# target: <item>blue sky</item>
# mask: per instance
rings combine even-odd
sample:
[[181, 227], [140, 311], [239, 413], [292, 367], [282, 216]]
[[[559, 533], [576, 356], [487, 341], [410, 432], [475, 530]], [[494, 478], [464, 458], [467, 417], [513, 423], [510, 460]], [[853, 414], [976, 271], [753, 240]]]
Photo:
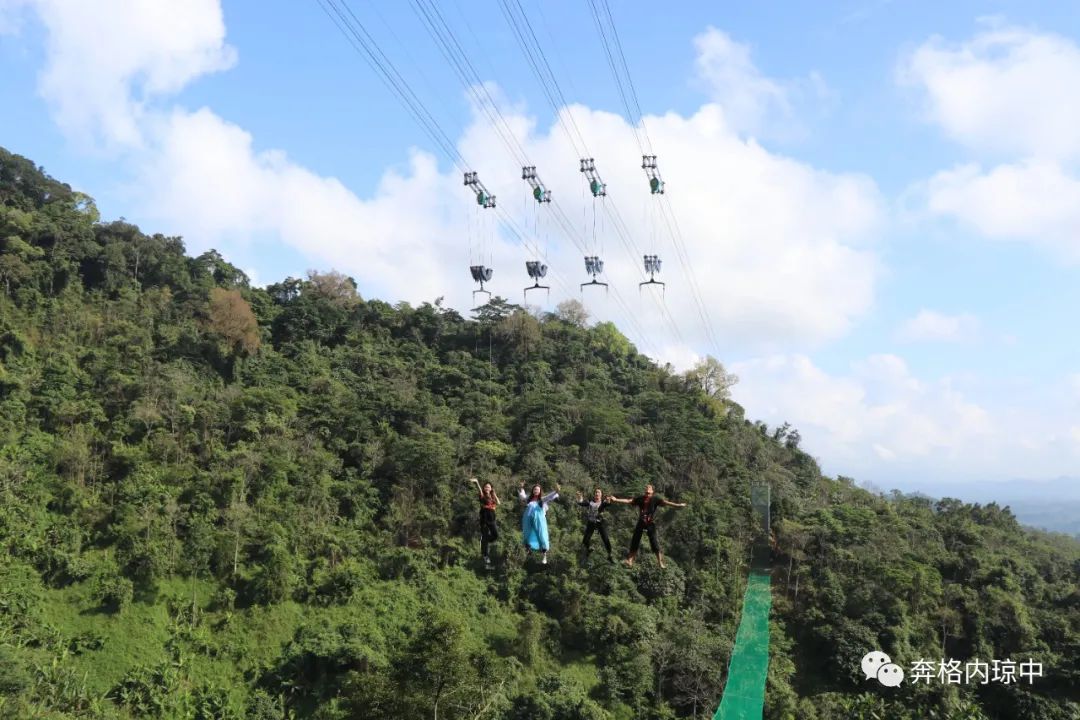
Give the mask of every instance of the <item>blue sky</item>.
[[[753, 417], [796, 425], [826, 470], [889, 486], [915, 486], [937, 478], [961, 481], [1035, 479], [1071, 474], [1080, 466], [1080, 344], [1072, 317], [1080, 301], [1080, 144], [1073, 137], [1080, 108], [1080, 13], [1063, 3], [822, 2], [810, 4], [612, 3], [631, 74], [717, 341], [709, 343], [669, 237], [645, 232], [652, 209], [627, 119], [585, 0], [547, 3], [521, 0], [546, 54], [634, 243], [664, 255], [669, 315], [635, 288], [640, 275], [607, 226], [593, 245], [576, 157], [495, 0], [447, 0], [439, 7], [530, 158], [589, 247], [601, 248], [620, 298], [589, 297], [593, 317], [614, 320], [648, 353], [684, 368], [706, 352], [717, 355], [742, 378], [733, 393]], [[496, 268], [495, 291], [520, 298], [526, 254], [502, 231], [482, 239], [460, 175], [336, 29], [316, 2], [149, 2], [137, 10], [118, 0], [87, 6], [74, 0], [0, 0], [0, 143], [95, 197], [105, 218], [125, 217], [151, 232], [182, 234], [193, 253], [215, 246], [261, 283], [332, 266], [356, 276], [364, 295], [420, 302], [444, 295], [457, 308], [470, 306], [469, 255], [482, 245]], [[350, 1], [349, 5], [519, 227], [536, 221], [516, 161], [449, 67], [409, 2]], [[545, 215], [536, 242], [553, 268], [552, 305], [584, 280], [579, 251]]]

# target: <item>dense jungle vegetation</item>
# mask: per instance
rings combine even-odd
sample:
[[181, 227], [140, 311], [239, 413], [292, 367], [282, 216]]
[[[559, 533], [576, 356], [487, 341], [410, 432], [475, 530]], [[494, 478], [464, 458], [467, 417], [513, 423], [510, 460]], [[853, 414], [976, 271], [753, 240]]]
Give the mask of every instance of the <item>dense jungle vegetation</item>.
[[[331, 271], [258, 288], [214, 251], [189, 258], [180, 239], [100, 220], [92, 200], [47, 176], [26, 159], [0, 150], [0, 561], [0, 718], [655, 720], [711, 717], [724, 689], [753, 539], [749, 486], [763, 480], [772, 484], [774, 595], [766, 718], [990, 719], [1080, 719], [1080, 543], [1022, 528], [1006, 507], [867, 492], [847, 478], [825, 478], [794, 429], [755, 422], [728, 395], [729, 378], [715, 360], [682, 374], [648, 360], [610, 323], [590, 324], [581, 306], [570, 302], [553, 313], [531, 313], [498, 299], [465, 318], [437, 302], [416, 307], [363, 297], [351, 280]], [[578, 554], [583, 521], [572, 495], [599, 485], [627, 497], [647, 484], [689, 507], [659, 513], [668, 570], [645, 551], [633, 569]], [[881, 648], [907, 667], [918, 658], [1036, 659], [1046, 670], [1034, 683], [882, 687], [859, 672], [863, 654]], [[519, 481], [564, 488], [550, 513], [553, 552], [548, 566], [526, 557], [519, 545]], [[480, 563], [472, 474], [494, 483], [503, 500], [494, 570]], [[625, 550], [636, 511], [617, 507], [608, 512], [615, 545]]]

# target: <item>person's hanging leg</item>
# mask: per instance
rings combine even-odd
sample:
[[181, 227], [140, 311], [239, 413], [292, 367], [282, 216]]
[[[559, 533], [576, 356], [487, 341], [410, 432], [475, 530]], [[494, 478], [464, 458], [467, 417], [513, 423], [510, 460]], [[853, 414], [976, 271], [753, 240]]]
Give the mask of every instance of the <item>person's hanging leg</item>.
[[544, 510], [538, 508], [535, 514], [537, 526], [537, 539], [542, 556], [542, 564], [547, 564], [548, 560], [548, 554], [550, 541], [548, 527]]
[[595, 526], [595, 522], [587, 521], [582, 543], [583, 552], [586, 557], [589, 555], [591, 548], [591, 540]]
[[599, 530], [600, 537], [607, 553], [608, 562], [614, 562], [611, 545], [606, 528], [603, 522], [598, 522], [597, 526]]
[[639, 521], [633, 533], [629, 550], [628, 556], [625, 562], [628, 567], [632, 567], [640, 545], [641, 537], [644, 528], [643, 524]]
[[528, 559], [530, 553], [529, 538], [531, 530], [531, 525], [527, 505], [525, 511], [522, 515], [521, 526], [521, 546], [524, 548], [526, 560]]
[[542, 530], [537, 514], [537, 510], [531, 506], [527, 506], [525, 513], [523, 515], [523, 543], [527, 560], [531, 555], [534, 550], [538, 550], [543, 547]]
[[487, 566], [491, 566], [490, 550], [490, 546], [498, 540], [497, 524], [492, 520], [484, 522], [481, 526], [481, 548], [484, 562]]
[[647, 529], [647, 532], [651, 549], [656, 555], [660, 568], [664, 569], [666, 567], [663, 561], [661, 549], [658, 539], [655, 524], [650, 524]]

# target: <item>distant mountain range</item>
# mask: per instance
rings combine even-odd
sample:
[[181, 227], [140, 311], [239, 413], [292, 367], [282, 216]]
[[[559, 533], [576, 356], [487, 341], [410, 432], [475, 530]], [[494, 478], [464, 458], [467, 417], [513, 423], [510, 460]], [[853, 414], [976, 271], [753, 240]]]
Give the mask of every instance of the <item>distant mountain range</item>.
[[1061, 477], [1047, 480], [1017, 480], [990, 482], [938, 482], [931, 485], [914, 485], [904, 488], [903, 492], [914, 492], [937, 498], [952, 497], [969, 502], [986, 504], [992, 502], [1009, 506], [1022, 524], [1055, 532], [1062, 532], [1080, 537], [1080, 477]]

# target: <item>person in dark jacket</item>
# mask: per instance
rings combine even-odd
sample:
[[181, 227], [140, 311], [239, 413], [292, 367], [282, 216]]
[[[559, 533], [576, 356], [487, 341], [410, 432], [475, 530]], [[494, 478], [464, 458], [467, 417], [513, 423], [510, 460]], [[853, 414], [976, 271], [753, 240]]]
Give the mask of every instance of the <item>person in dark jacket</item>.
[[594, 531], [598, 531], [602, 542], [606, 550], [609, 562], [614, 562], [611, 545], [604, 521], [604, 512], [612, 503], [611, 498], [605, 496], [600, 488], [595, 488], [592, 499], [585, 500], [583, 494], [579, 492], [577, 498], [578, 505], [585, 508], [585, 529], [582, 544], [586, 556], [591, 550], [591, 541]]
[[651, 549], [655, 553], [660, 567], [665, 568], [663, 557], [654, 522], [656, 510], [661, 507], [686, 507], [686, 503], [675, 503], [655, 495], [653, 484], [646, 485], [644, 494], [638, 497], [621, 499], [613, 496], [609, 497], [612, 503], [633, 505], [639, 508], [639, 518], [632, 537], [626, 564], [631, 567], [636, 557], [640, 544], [642, 533], [648, 534]]

